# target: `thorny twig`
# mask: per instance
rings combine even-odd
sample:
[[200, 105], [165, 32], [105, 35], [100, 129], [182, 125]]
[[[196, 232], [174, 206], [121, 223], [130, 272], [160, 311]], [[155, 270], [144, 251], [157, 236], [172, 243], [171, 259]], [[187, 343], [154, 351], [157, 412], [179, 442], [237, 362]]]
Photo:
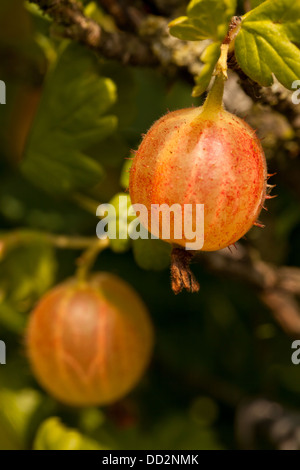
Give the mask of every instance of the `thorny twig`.
[[81, 4], [74, 0], [28, 0], [32, 3], [36, 4], [55, 21], [55, 24], [61, 27], [60, 36], [71, 39], [91, 49], [109, 59], [115, 59], [127, 64], [149, 66], [159, 63], [148, 44], [134, 35], [120, 31], [112, 32], [106, 32], [98, 23], [84, 15]]
[[[191, 75], [198, 74], [202, 66], [199, 58], [205, 47], [202, 43], [187, 42], [171, 37], [168, 33], [168, 19], [163, 17], [150, 15], [140, 16], [136, 13], [136, 9], [131, 9], [130, 21], [135, 23], [135, 28], [130, 28], [130, 23], [126, 26], [126, 30], [138, 29], [134, 34], [120, 30], [113, 32], [107, 32], [96, 22], [84, 15], [81, 4], [75, 0], [28, 0], [38, 5], [42, 11], [52, 18], [56, 27], [55, 34], [71, 39], [85, 46], [104, 58], [116, 60], [124, 64], [143, 66], [162, 66], [167, 73], [171, 75], [181, 70], [188, 70]], [[109, 0], [98, 0], [102, 5], [106, 4], [106, 10], [109, 4], [112, 11], [112, 5], [120, 2]], [[114, 21], [120, 26], [121, 22], [125, 22], [125, 18], [120, 19], [120, 11]]]
[[129, 0], [97, 0], [98, 4], [113, 17], [117, 26], [121, 29], [132, 32], [132, 30], [138, 30], [139, 27], [144, 17], [144, 13], [139, 9], [132, 5], [133, 2]]

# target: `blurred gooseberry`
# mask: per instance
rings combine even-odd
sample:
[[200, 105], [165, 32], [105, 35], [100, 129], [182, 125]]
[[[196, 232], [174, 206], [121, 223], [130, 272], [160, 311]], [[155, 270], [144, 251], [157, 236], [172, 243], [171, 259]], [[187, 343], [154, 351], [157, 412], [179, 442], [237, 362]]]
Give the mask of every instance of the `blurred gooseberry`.
[[27, 337], [28, 354], [35, 376], [43, 387], [52, 395], [66, 404], [78, 406], [101, 405], [116, 401], [132, 389], [140, 379], [149, 362], [153, 343], [153, 328], [146, 307], [133, 288], [117, 276], [107, 273], [99, 273], [92, 275], [86, 282], [72, 278], [57, 286], [45, 295], [31, 314]]

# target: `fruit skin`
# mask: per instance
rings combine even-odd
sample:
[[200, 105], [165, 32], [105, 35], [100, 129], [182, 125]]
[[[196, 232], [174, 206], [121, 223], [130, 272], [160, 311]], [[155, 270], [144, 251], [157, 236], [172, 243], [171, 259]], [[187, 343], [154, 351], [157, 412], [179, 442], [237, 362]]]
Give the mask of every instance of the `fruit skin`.
[[136, 292], [123, 280], [109, 273], [97, 273], [85, 282], [72, 278], [59, 285], [45, 295], [31, 314], [26, 339], [28, 355], [35, 375], [42, 386], [53, 396], [66, 404], [77, 406], [102, 405], [116, 401], [132, 389], [140, 379], [150, 359], [153, 343], [153, 328], [146, 307]]
[[[201, 108], [190, 108], [178, 110], [165, 115], [152, 126], [144, 138], [133, 160], [130, 175], [129, 188], [132, 204], [144, 204], [150, 214], [152, 204], [166, 204], [170, 207], [174, 204], [204, 204], [204, 240], [203, 251], [212, 251], [221, 249], [233, 244], [247, 232], [255, 222], [262, 208], [266, 193], [267, 172], [264, 152], [254, 130], [241, 119], [218, 106], [205, 105]], [[183, 235], [181, 239], [174, 239], [174, 230], [171, 229], [170, 238], [163, 238], [160, 231], [159, 237], [169, 242], [185, 247], [189, 241]], [[150, 216], [147, 220], [140, 218], [142, 224], [151, 232]], [[193, 227], [195, 227], [195, 215], [193, 215]]]

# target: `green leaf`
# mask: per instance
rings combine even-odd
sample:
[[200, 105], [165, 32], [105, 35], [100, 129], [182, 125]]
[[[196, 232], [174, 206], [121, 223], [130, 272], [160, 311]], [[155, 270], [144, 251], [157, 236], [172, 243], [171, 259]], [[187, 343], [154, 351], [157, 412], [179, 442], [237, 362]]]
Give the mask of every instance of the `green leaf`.
[[1, 263], [0, 286], [2, 301], [7, 303], [20, 312], [26, 312], [41, 295], [53, 284], [56, 271], [56, 266], [55, 253], [53, 247], [43, 241], [41, 241], [37, 238], [27, 245], [18, 247], [7, 254]]
[[45, 149], [45, 153], [33, 152], [23, 166], [23, 172], [30, 180], [47, 191], [55, 193], [58, 192], [68, 192], [77, 189], [88, 187], [95, 184], [101, 180], [103, 176], [103, 170], [96, 161], [82, 153], [75, 150], [66, 153], [60, 148], [51, 153]]
[[235, 41], [235, 52], [238, 63], [245, 73], [253, 80], [264, 86], [270, 86], [273, 82], [273, 74], [286, 88], [291, 89], [293, 81], [299, 79], [300, 75], [300, 51], [293, 42], [300, 42], [300, 2], [292, 2], [289, 0], [268, 0], [244, 16], [240, 30]]
[[182, 40], [196, 41], [200, 41], [207, 38], [207, 35], [197, 28], [191, 20], [188, 17], [184, 16], [178, 18], [174, 20], [169, 24], [170, 32], [172, 35]]
[[59, 418], [53, 417], [46, 420], [40, 427], [37, 433], [34, 444], [34, 450], [103, 450], [103, 448], [95, 441], [84, 436], [76, 430], [67, 428], [60, 422]]
[[171, 249], [171, 245], [159, 239], [143, 239], [139, 238], [132, 241], [133, 247], [133, 252], [136, 263], [143, 269], [147, 270], [160, 271], [165, 269], [169, 266], [170, 262]]
[[33, 415], [41, 403], [42, 397], [37, 391], [30, 389], [24, 389], [15, 392], [11, 390], [2, 388], [0, 392], [0, 400], [1, 404], [0, 411], [0, 434], [1, 448], [4, 440], [6, 450], [7, 449], [24, 449], [26, 445], [28, 429]]
[[212, 39], [215, 41], [223, 40], [227, 32], [230, 19], [234, 15], [236, 7], [236, 0], [192, 0], [189, 4], [187, 10], [187, 15], [176, 19], [170, 23], [170, 33], [179, 39], [192, 41], [197, 40]]
[[215, 67], [220, 55], [220, 47], [222, 42], [228, 31], [228, 25], [232, 16], [234, 15], [236, 7], [236, 0], [192, 0], [189, 4], [187, 10], [187, 16], [178, 18], [170, 23], [170, 33], [183, 40], [197, 40], [212, 39], [213, 43], [208, 46], [202, 54], [201, 59], [204, 63], [201, 73], [196, 80], [196, 85], [191, 96], [195, 97], [199, 96], [206, 90], [208, 86]]
[[267, 0], [250, 0], [251, 8], [252, 9], [256, 8], [258, 6], [265, 1]]
[[9, 302], [4, 301], [0, 301], [0, 325], [5, 327], [8, 330], [16, 334], [22, 334], [26, 326], [27, 320], [26, 316], [22, 314], [19, 310], [15, 309]]
[[196, 85], [193, 90], [192, 96], [195, 97], [200, 96], [207, 88], [209, 84], [214, 70], [218, 60], [220, 56], [221, 48], [221, 42], [214, 42], [207, 47], [203, 53], [200, 59], [205, 63], [199, 75], [196, 79]]
[[55, 64], [49, 72], [44, 88], [39, 108], [28, 140], [22, 169], [25, 175], [34, 183], [46, 190], [54, 193], [74, 190], [95, 185], [101, 178], [103, 173], [100, 165], [93, 159], [85, 155], [81, 151], [110, 135], [116, 129], [117, 119], [114, 115], [105, 115], [116, 101], [116, 87], [111, 79], [99, 77], [93, 55], [77, 45], [70, 44], [62, 49]]

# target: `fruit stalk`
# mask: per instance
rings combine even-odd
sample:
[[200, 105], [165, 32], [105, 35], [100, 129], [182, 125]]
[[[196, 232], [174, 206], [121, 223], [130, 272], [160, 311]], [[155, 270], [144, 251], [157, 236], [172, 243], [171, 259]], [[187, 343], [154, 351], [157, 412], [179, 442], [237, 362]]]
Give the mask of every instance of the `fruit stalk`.
[[229, 44], [222, 44], [221, 49], [221, 54], [216, 67], [216, 75], [211, 89], [201, 109], [202, 109], [201, 117], [207, 118], [217, 112], [221, 109], [223, 109], [223, 98], [225, 81], [227, 80], [227, 59]]
[[88, 248], [80, 257], [77, 261], [78, 267], [76, 275], [78, 280], [83, 281], [88, 277], [88, 275], [100, 252], [107, 248], [109, 245], [109, 239], [104, 239], [98, 240], [90, 246]]

